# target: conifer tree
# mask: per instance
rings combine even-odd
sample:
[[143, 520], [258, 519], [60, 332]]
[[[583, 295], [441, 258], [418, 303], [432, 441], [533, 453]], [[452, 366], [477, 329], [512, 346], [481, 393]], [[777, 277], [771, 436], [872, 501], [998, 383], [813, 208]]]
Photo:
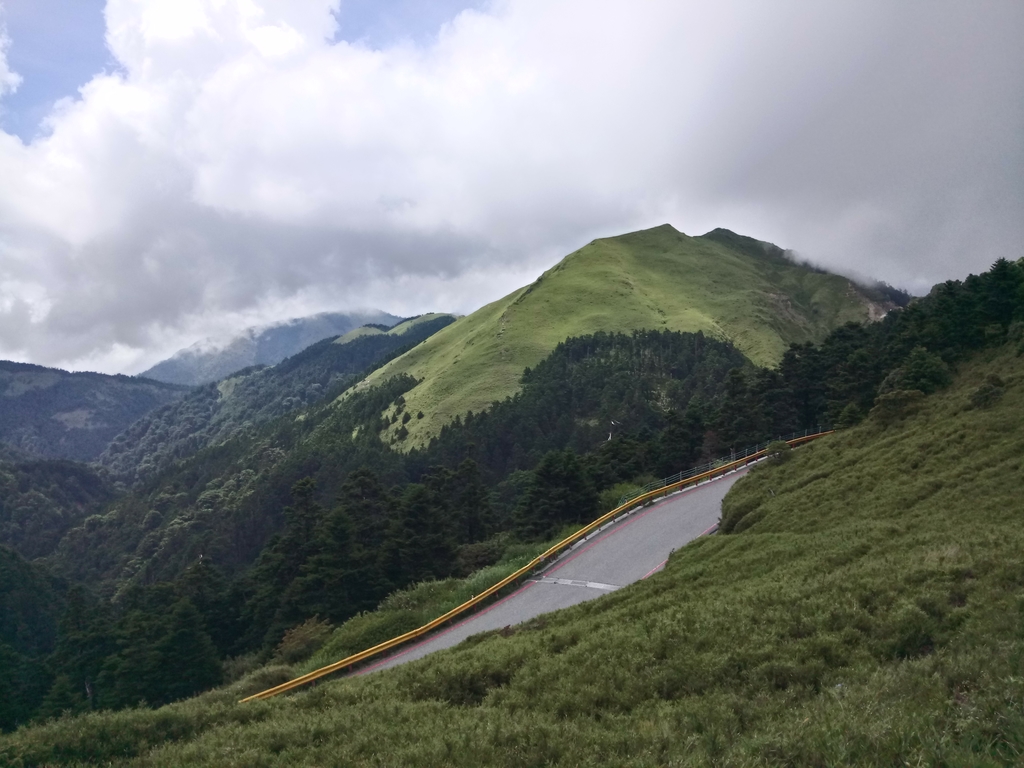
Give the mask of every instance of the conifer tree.
[[155, 653], [159, 666], [152, 685], [153, 695], [153, 704], [157, 705], [191, 697], [220, 683], [222, 679], [222, 670], [216, 648], [204, 629], [201, 615], [187, 598], [181, 598], [172, 607], [165, 631], [156, 644]]
[[389, 525], [383, 547], [385, 572], [396, 589], [419, 581], [448, 576], [454, 567], [455, 546], [450, 533], [448, 522], [429, 489], [421, 484], [409, 484], [402, 496], [395, 515]]
[[207, 559], [202, 559], [187, 568], [175, 584], [179, 595], [188, 599], [200, 614], [202, 621], [202, 626], [216, 646], [220, 655], [225, 656], [230, 652], [240, 631], [237, 600], [237, 593], [232, 593], [229, 582], [221, 571]]
[[926, 394], [930, 394], [947, 385], [951, 382], [951, 375], [948, 367], [939, 356], [929, 352], [924, 347], [918, 346], [913, 349], [903, 365], [900, 388], [908, 390], [918, 390]]
[[582, 463], [572, 450], [548, 452], [534, 471], [532, 480], [516, 512], [516, 527], [518, 535], [526, 540], [537, 540], [542, 539], [567, 523], [577, 523], [592, 519], [596, 513], [598, 497]]
[[478, 463], [471, 459], [466, 459], [459, 466], [454, 476], [453, 510], [457, 537], [460, 543], [471, 543], [483, 540], [490, 532], [492, 513], [489, 496], [483, 481]]
[[88, 711], [90, 707], [88, 698], [67, 674], [59, 674], [55, 678], [41, 705], [35, 715], [38, 718], [58, 717], [66, 713], [77, 714]]
[[193, 695], [221, 682], [221, 669], [216, 648], [203, 628], [202, 617], [187, 598], [176, 598], [171, 585], [154, 585], [135, 603], [118, 624], [118, 653], [106, 659], [100, 679], [100, 705], [117, 708], [145, 703], [150, 706], [158, 706]]
[[[57, 714], [64, 709], [77, 710], [81, 702], [86, 710], [96, 707], [96, 688], [105, 660], [118, 651], [113, 630], [113, 619], [107, 605], [90, 597], [82, 587], [75, 587], [68, 592], [66, 608], [59, 625], [58, 641], [48, 663], [56, 676], [54, 685], [57, 689], [48, 694], [50, 714]], [[60, 678], [66, 678], [67, 685]]]
[[318, 531], [315, 553], [303, 564], [300, 574], [288, 587], [282, 599], [279, 617], [282, 623], [291, 625], [316, 615], [333, 622], [340, 623], [358, 611], [360, 586], [353, 567], [352, 523], [345, 509], [339, 507], [332, 511]]
[[20, 653], [7, 644], [0, 642], [0, 731], [11, 730], [30, 720], [48, 688], [48, 681], [45, 669], [39, 661]]
[[696, 414], [689, 412], [684, 416], [677, 411], [671, 411], [666, 418], [667, 423], [657, 440], [657, 476], [666, 477], [690, 467], [697, 463], [702, 439], [701, 425]]
[[363, 467], [351, 473], [342, 486], [338, 497], [336, 510], [346, 515], [351, 527], [351, 544], [349, 552], [351, 578], [359, 587], [353, 594], [354, 610], [367, 610], [375, 606], [390, 590], [390, 583], [383, 570], [382, 559], [383, 544], [395, 502], [376, 474], [370, 469]]
[[285, 508], [285, 526], [283, 531], [270, 540], [261, 553], [249, 577], [249, 595], [242, 610], [242, 621], [247, 627], [240, 644], [249, 647], [269, 643], [273, 645], [280, 639], [280, 635], [289, 625], [284, 617], [292, 613], [290, 609], [282, 611], [282, 598], [294, 580], [300, 576], [304, 563], [317, 552], [317, 529], [324, 517], [324, 510], [314, 499], [316, 487], [315, 481], [307, 477], [292, 486], [293, 505]]

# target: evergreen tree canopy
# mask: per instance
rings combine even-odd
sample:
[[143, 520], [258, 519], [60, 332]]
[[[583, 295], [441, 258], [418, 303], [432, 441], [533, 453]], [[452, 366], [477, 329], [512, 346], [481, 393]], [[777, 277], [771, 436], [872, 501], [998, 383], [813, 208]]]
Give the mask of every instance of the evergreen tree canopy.
[[592, 482], [578, 456], [570, 450], [547, 453], [534, 472], [532, 480], [521, 502], [516, 515], [517, 533], [526, 540], [541, 540], [568, 523], [578, 523], [592, 519], [597, 512], [597, 495]]

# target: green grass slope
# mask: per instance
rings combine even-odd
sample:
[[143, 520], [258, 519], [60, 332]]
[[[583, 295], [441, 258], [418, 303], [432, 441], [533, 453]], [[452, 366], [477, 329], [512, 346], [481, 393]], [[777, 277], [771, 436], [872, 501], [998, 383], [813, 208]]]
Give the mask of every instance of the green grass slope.
[[280, 680], [289, 669], [267, 669], [230, 687], [168, 707], [69, 718], [0, 737], [0, 765], [222, 766], [393, 765], [783, 766], [1020, 765], [1024, 751], [1024, 509], [1024, 359], [1003, 346], [962, 367], [953, 386], [924, 400], [915, 412], [886, 426], [873, 419], [795, 452], [784, 463], [757, 467], [726, 498], [724, 521], [734, 533], [701, 539], [674, 554], [663, 573], [609, 595], [511, 630], [475, 637], [460, 646], [387, 672], [322, 685], [294, 696], [239, 706], [234, 699]]
[[424, 324], [443, 317], [452, 317], [442, 313], [428, 313], [404, 320], [385, 330], [374, 325], [365, 325], [354, 329], [334, 340], [334, 344], [344, 345], [356, 339], [366, 336], [376, 336], [380, 335], [401, 336], [413, 329]]
[[776, 247], [719, 229], [700, 237], [690, 237], [665, 224], [657, 228], [595, 241], [569, 256], [530, 285], [463, 318], [368, 378], [365, 387], [406, 372], [423, 382], [405, 396], [408, 411], [426, 415], [409, 424], [406, 445], [423, 444], [454, 416], [487, 408], [492, 403], [516, 392], [523, 369], [534, 366], [566, 338], [600, 331], [625, 332], [641, 329], [698, 330], [732, 342], [750, 359], [760, 365], [774, 365], [791, 342], [819, 341], [832, 329], [848, 321], [863, 321], [881, 314], [885, 308], [844, 277], [815, 271], [793, 263]]
[[332, 342], [335, 344], [346, 344], [358, 338], [369, 336], [383, 335], [386, 332], [374, 326], [365, 326], [365, 325], [354, 329], [339, 337]]
[[387, 334], [394, 336], [400, 336], [405, 334], [414, 328], [442, 317], [450, 317], [452, 316], [444, 313], [426, 313], [405, 320], [395, 325], [386, 331]]

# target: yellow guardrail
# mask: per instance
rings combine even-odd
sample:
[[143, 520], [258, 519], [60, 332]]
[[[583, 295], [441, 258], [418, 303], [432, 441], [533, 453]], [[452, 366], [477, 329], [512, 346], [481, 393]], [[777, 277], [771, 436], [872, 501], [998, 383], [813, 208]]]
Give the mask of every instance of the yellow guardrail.
[[[726, 473], [756, 460], [765, 454], [765, 449], [750, 455], [636, 497], [600, 517], [550, 548], [526, 565], [475, 597], [422, 626], [358, 653], [274, 687], [242, 699], [239, 703], [265, 699], [281, 694], [361, 662], [428, 634], [450, 620], [469, 611], [544, 563], [551, 557], [618, 516], [653, 499]], [[792, 447], [831, 433], [833, 429], [785, 441]]]

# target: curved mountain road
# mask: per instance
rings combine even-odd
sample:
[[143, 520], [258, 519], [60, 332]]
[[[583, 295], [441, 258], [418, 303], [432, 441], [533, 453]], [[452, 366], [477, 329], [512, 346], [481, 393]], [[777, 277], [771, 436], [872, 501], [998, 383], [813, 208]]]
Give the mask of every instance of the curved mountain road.
[[730, 488], [748, 469], [744, 468], [675, 494], [649, 507], [641, 509], [595, 532], [566, 552], [510, 595], [448, 628], [355, 672], [361, 674], [399, 665], [455, 645], [472, 635], [521, 623], [539, 615], [597, 598], [623, 586], [648, 577], [663, 567], [671, 552], [712, 529], [720, 518], [722, 500]]

